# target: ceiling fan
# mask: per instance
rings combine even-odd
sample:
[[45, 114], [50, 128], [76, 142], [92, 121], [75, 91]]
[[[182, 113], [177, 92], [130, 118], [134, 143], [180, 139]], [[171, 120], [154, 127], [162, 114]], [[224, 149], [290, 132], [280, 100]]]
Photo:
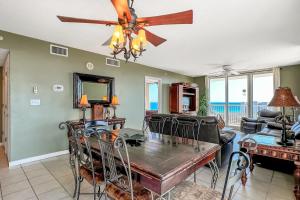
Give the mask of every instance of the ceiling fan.
[[[127, 61], [132, 56], [134, 57], [134, 61], [139, 55], [140, 57], [145, 50], [144, 47], [148, 41], [155, 46], [159, 46], [167, 40], [154, 34], [146, 29], [146, 27], [153, 26], [163, 25], [180, 24], [193, 24], [193, 10], [189, 10], [181, 12], [157, 16], [149, 17], [138, 17], [133, 6], [134, 0], [111, 0], [112, 3], [117, 13], [118, 17], [118, 21], [111, 21], [88, 19], [77, 18], [62, 16], [57, 16], [61, 22], [66, 22], [79, 23], [98, 24], [110, 26], [115, 24], [115, 30], [113, 36], [109, 39], [102, 45], [109, 45], [111, 49], [113, 49], [112, 55], [116, 58], [116, 55], [124, 51], [124, 57]], [[135, 38], [131, 37], [133, 32], [137, 37]]]
[[240, 73], [239, 72], [232, 69], [231, 66], [232, 65], [222, 65], [217, 67], [220, 68], [220, 71], [215, 72], [208, 74], [211, 76], [228, 76], [232, 75], [237, 76], [235, 75], [240, 75]]

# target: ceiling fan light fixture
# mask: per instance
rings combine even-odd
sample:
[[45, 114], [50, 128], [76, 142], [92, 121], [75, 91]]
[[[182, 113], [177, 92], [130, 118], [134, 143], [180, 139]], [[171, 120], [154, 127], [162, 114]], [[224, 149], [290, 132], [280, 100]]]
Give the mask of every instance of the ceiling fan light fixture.
[[138, 31], [138, 37], [139, 41], [144, 45], [142, 46], [145, 46], [147, 42], [147, 39], [146, 35], [145, 30], [142, 29]]
[[108, 46], [112, 49], [115, 49], [116, 46], [122, 46], [122, 45], [125, 41], [123, 29], [123, 27], [119, 25], [116, 25], [114, 31], [111, 41], [110, 45]]
[[132, 48], [135, 52], [135, 53], [140, 50], [140, 46], [141, 42], [140, 42], [139, 38], [136, 38], [132, 40], [132, 45], [131, 43]]

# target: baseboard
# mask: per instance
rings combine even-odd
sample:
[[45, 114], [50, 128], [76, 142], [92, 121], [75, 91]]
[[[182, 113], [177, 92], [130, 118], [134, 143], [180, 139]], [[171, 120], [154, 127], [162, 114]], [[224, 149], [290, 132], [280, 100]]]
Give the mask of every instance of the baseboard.
[[42, 160], [49, 158], [58, 156], [67, 154], [70, 152], [67, 150], [62, 150], [64, 151], [60, 151], [51, 153], [38, 156], [32, 157], [27, 158], [14, 161], [9, 162], [9, 167], [17, 166], [18, 165], [32, 162]]

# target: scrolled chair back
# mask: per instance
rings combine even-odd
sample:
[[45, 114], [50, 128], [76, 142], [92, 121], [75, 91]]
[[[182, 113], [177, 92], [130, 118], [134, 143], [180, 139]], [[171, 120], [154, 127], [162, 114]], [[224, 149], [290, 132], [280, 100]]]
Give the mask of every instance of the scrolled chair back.
[[148, 125], [150, 132], [152, 132], [162, 134], [164, 133], [164, 129], [166, 121], [168, 118], [168, 117], [157, 115], [153, 115], [153, 117], [152, 115], [148, 121]]
[[125, 139], [121, 136], [116, 136], [110, 132], [106, 132], [98, 135], [98, 140], [100, 148], [103, 166], [104, 172], [104, 178], [107, 185], [112, 184], [122, 190], [126, 192], [130, 193], [131, 199], [134, 199], [133, 187], [130, 162], [128, 151]]
[[252, 138], [244, 138], [240, 143], [240, 150], [245, 153], [248, 153], [256, 150], [257, 149], [257, 145], [258, 145], [256, 140]]
[[[76, 156], [78, 152], [78, 145], [76, 141], [76, 132], [77, 130], [82, 128], [82, 125], [78, 123], [69, 121], [67, 121], [59, 124], [59, 129], [64, 130], [67, 128], [67, 134], [69, 145], [70, 160], [71, 159], [73, 159], [72, 156]], [[75, 160], [71, 161], [74, 162], [74, 161]]]
[[83, 166], [92, 172], [93, 172], [93, 179], [95, 179], [95, 173], [94, 175], [95, 170], [94, 161], [92, 151], [91, 143], [90, 138], [95, 135], [97, 135], [97, 132], [86, 131], [88, 130], [86, 129], [77, 129], [75, 133], [76, 142], [78, 147], [78, 153], [77, 158], [78, 164], [79, 166]]
[[224, 200], [225, 198], [226, 191], [227, 187], [230, 187], [230, 191], [228, 196], [228, 200], [230, 200], [232, 196], [234, 185], [239, 181], [240, 181], [243, 171], [247, 169], [249, 167], [250, 163], [250, 161], [248, 155], [243, 152], [239, 151], [236, 151], [231, 154], [229, 161], [229, 163], [226, 175], [225, 182], [224, 186], [221, 200]]

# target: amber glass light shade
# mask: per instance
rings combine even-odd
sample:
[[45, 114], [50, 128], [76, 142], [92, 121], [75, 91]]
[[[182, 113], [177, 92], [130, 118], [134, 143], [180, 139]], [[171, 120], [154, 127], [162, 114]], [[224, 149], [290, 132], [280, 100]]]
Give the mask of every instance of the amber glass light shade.
[[136, 38], [132, 40], [132, 47], [135, 51], [139, 51], [140, 49], [140, 40], [137, 38]]
[[279, 107], [296, 107], [300, 106], [300, 105], [295, 98], [290, 88], [286, 87], [280, 87], [275, 90], [275, 93], [271, 101], [268, 105], [268, 106]]
[[109, 47], [112, 49], [116, 48], [113, 46], [120, 45], [123, 43], [124, 43], [125, 40], [122, 26], [120, 25], [116, 25], [115, 28], [112, 38], [111, 42]]
[[119, 101], [117, 96], [114, 96], [113, 95], [111, 104], [114, 105], [119, 105]]
[[82, 95], [80, 103], [80, 106], [89, 106], [88, 99], [87, 95]]
[[138, 34], [138, 38], [141, 43], [142, 41], [143, 46], [145, 46], [147, 42], [147, 40], [145, 30], [139, 30]]

